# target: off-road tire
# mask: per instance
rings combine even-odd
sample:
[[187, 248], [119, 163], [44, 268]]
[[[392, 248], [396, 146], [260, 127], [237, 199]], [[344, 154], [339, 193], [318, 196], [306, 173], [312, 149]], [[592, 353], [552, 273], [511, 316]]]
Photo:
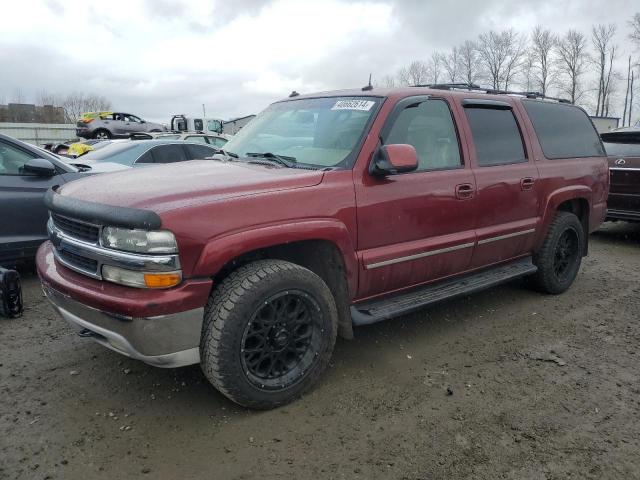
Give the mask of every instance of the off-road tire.
[[[208, 380], [222, 393], [233, 401], [245, 407], [256, 409], [270, 409], [286, 404], [298, 398], [316, 382], [329, 363], [337, 335], [338, 316], [335, 301], [328, 287], [318, 275], [303, 267], [283, 260], [260, 260], [243, 265], [228, 275], [212, 292], [206, 305], [200, 344], [201, 367]], [[263, 389], [252, 380], [243, 359], [244, 335], [256, 313], [266, 304], [266, 300], [291, 291], [297, 291], [309, 296], [317, 307], [313, 311], [318, 325], [323, 325], [322, 332], [317, 334], [319, 344], [315, 350], [313, 363], [290, 385], [282, 389]]]
[[[537, 290], [551, 294], [560, 294], [567, 290], [572, 284], [578, 273], [583, 255], [585, 242], [585, 233], [582, 225], [577, 216], [569, 212], [560, 211], [556, 213], [541, 247], [534, 255], [533, 261], [538, 268], [537, 273], [532, 277], [533, 285]], [[559, 244], [564, 234], [575, 239], [575, 244], [564, 275], [558, 275], [556, 268], [558, 260]]]
[[100, 138], [99, 135], [102, 134], [106, 135], [106, 139], [110, 139], [113, 137], [112, 136], [111, 132], [105, 129], [97, 129], [93, 134], [93, 138], [96, 139]]

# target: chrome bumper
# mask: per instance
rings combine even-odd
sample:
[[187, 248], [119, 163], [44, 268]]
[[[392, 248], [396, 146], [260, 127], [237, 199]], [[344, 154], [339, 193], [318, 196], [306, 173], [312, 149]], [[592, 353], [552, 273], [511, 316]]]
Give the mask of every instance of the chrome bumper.
[[57, 312], [77, 331], [106, 347], [119, 353], [157, 367], [174, 368], [199, 363], [199, 346], [204, 310], [200, 308], [174, 314], [145, 318], [134, 318], [111, 314], [85, 305], [66, 296], [47, 285], [43, 285], [43, 291]]

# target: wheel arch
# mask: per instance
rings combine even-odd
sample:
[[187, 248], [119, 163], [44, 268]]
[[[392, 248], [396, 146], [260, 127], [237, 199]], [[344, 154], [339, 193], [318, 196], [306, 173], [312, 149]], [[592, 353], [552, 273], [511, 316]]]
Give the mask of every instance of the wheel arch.
[[345, 338], [353, 338], [352, 325], [349, 307], [357, 289], [358, 273], [357, 258], [349, 232], [344, 224], [333, 220], [317, 220], [284, 225], [271, 225], [236, 233], [212, 240], [205, 246], [196, 266], [195, 275], [212, 277], [215, 285], [240, 266], [252, 261], [269, 258], [289, 261], [304, 267], [316, 273], [327, 284], [335, 299], [339, 316], [339, 334]]
[[581, 222], [584, 233], [584, 255], [588, 254], [589, 219], [592, 206], [591, 205], [592, 192], [587, 186], [570, 186], [557, 191], [548, 197], [542, 221], [542, 228], [535, 247], [537, 251], [542, 244], [557, 211], [566, 211], [575, 214]]

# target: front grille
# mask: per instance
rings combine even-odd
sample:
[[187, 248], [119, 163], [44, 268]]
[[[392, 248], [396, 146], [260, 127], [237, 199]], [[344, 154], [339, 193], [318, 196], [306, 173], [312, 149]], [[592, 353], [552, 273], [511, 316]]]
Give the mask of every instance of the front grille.
[[52, 214], [53, 224], [60, 230], [71, 237], [88, 242], [94, 243], [98, 243], [99, 235], [99, 227], [82, 222], [70, 219], [56, 214]]
[[97, 273], [98, 265], [97, 260], [92, 259], [77, 255], [68, 251], [64, 250], [59, 250], [58, 253], [61, 259], [69, 265], [91, 273]]

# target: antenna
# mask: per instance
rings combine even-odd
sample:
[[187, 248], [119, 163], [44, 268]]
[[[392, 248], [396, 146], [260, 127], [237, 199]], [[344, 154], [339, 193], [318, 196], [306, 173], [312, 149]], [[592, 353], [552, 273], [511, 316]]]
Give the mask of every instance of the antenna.
[[369, 77], [369, 81], [367, 85], [363, 87], [362, 86], [362, 91], [369, 91], [373, 89], [372, 83], [372, 74], [370, 73]]
[[289, 98], [295, 97], [301, 95], [296, 91], [294, 89], [294, 92], [293, 90], [289, 96]]

